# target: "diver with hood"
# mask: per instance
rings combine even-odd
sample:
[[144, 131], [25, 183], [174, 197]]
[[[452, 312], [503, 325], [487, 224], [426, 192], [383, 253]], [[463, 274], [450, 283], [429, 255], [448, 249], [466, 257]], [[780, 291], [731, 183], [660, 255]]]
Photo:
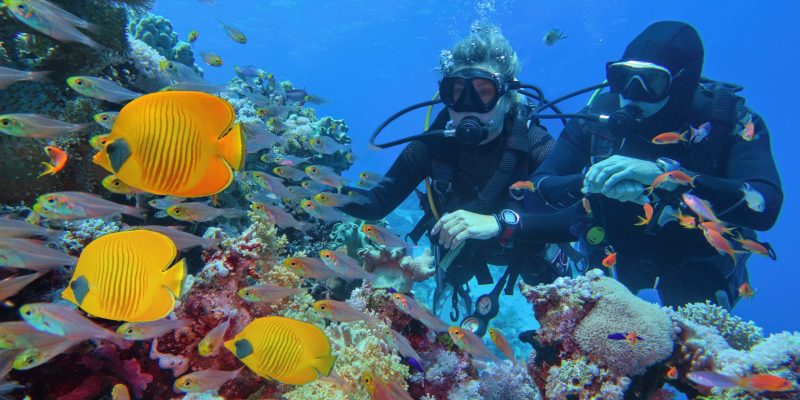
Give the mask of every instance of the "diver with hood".
[[[438, 313], [445, 300], [452, 300], [451, 320], [458, 321], [463, 315], [462, 325], [483, 336], [490, 319], [497, 314], [500, 291], [511, 294], [520, 274], [525, 280], [550, 281], [560, 274], [544, 262], [545, 243], [565, 242], [571, 237], [568, 233], [569, 221], [558, 213], [536, 214], [523, 212], [522, 191], [511, 187], [518, 181], [526, 181], [555, 145], [553, 138], [541, 127], [529, 120], [532, 110], [525, 96], [541, 101], [545, 100], [539, 89], [515, 80], [520, 68], [517, 56], [506, 39], [494, 27], [484, 26], [456, 44], [452, 50], [443, 52], [441, 60], [442, 77], [438, 94], [441, 99], [412, 106], [392, 116], [372, 134], [371, 145], [383, 148], [403, 143], [408, 143], [378, 185], [369, 190], [349, 188], [369, 197], [370, 201], [364, 205], [350, 204], [339, 209], [364, 221], [385, 218], [425, 180], [427, 194], [418, 193], [425, 215], [408, 237], [415, 243], [425, 234], [429, 234], [437, 266], [437, 286], [433, 307]], [[440, 102], [447, 106], [438, 115], [432, 125], [421, 134], [386, 144], [375, 144], [375, 138], [382, 129], [397, 117], [413, 109], [430, 107]], [[475, 276], [480, 285], [494, 282], [486, 263], [508, 267], [490, 295], [481, 296], [474, 303], [469, 294], [468, 281]], [[445, 288], [453, 290], [445, 295]]]
[[[750, 253], [734, 240], [739, 234], [746, 239], [755, 239], [754, 230], [769, 230], [776, 221], [783, 198], [779, 175], [771, 154], [769, 133], [763, 119], [744, 104], [744, 100], [736, 94], [742, 87], [701, 78], [704, 56], [703, 42], [693, 27], [681, 22], [664, 21], [650, 25], [628, 45], [621, 59], [606, 64], [606, 76], [610, 92], [595, 96], [587, 107], [571, 119], [559, 137], [555, 148], [532, 177], [539, 199], [556, 209], [575, 208], [588, 215], [575, 231], [589, 267], [612, 266], [611, 273], [634, 292], [656, 286], [662, 304], [674, 306], [709, 300], [729, 309], [737, 302], [741, 288], [749, 287], [745, 262]], [[693, 210], [710, 205], [714, 214], [694, 218]], [[657, 178], [666, 180], [650, 193], [649, 188]], [[729, 251], [714, 249], [712, 242], [718, 247], [730, 246]]]

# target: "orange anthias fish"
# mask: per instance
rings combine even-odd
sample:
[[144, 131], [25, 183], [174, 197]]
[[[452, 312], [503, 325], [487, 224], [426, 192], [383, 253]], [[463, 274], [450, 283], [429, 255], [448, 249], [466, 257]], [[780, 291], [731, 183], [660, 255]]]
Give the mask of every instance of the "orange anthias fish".
[[740, 232], [734, 240], [735, 240], [746, 250], [752, 253], [772, 258], [774, 260], [776, 259], [776, 255], [772, 249], [754, 240], [744, 238]]
[[738, 295], [744, 299], [752, 299], [754, 296], [756, 292], [748, 283], [743, 283], [738, 289]]
[[50, 158], [51, 159], [51, 163], [42, 162], [41, 164], [45, 166], [45, 171], [41, 173], [38, 177], [39, 178], [46, 175], [52, 175], [57, 173], [61, 171], [65, 166], [68, 159], [67, 153], [63, 150], [53, 146], [46, 146], [45, 151]]
[[510, 186], [512, 189], [519, 190], [527, 190], [533, 192], [535, 191], [535, 187], [532, 181], [518, 181], [516, 182]]
[[104, 148], [94, 155], [93, 161], [127, 184], [153, 194], [187, 197], [203, 197], [219, 193], [230, 185], [234, 178], [233, 170], [239, 170], [244, 165], [245, 147], [245, 138], [240, 125], [236, 123], [235, 110], [228, 102], [218, 97], [198, 92], [184, 92], [177, 91], [152, 93], [140, 97], [127, 104], [121, 111]]
[[710, 225], [705, 225], [701, 224], [700, 228], [702, 229], [706, 239], [711, 246], [721, 254], [729, 254], [736, 265], [737, 262], [736, 257], [736, 253], [741, 253], [741, 251], [737, 251], [732, 248], [729, 241], [724, 238], [720, 232], [710, 227]]
[[495, 345], [508, 359], [512, 361], [513, 364], [518, 365], [519, 363], [515, 356], [510, 344], [507, 339], [499, 329], [492, 327], [487, 330], [491, 339]]
[[607, 268], [611, 268], [615, 266], [617, 261], [617, 253], [615, 252], [609, 252], [607, 256], [602, 260], [602, 265]]
[[646, 202], [643, 206], [645, 217], [639, 216], [636, 217], [640, 220], [636, 223], [633, 225], [640, 226], [644, 226], [649, 224], [652, 218], [653, 214], [653, 208], [651, 204]]
[[375, 376], [373, 372], [367, 371], [362, 374], [361, 381], [364, 385], [372, 400], [409, 400], [413, 399], [406, 390], [402, 389], [397, 383], [391, 382], [387, 382]]
[[782, 392], [794, 390], [794, 384], [790, 381], [781, 377], [769, 374], [755, 374], [743, 378], [739, 381], [739, 385], [749, 391], [754, 392], [768, 391], [771, 392]]
[[746, 123], [743, 128], [739, 133], [739, 135], [743, 140], [747, 141], [751, 141], [757, 138], [755, 134], [755, 129], [752, 120]]
[[694, 187], [694, 177], [690, 177], [689, 175], [684, 172], [680, 170], [674, 170], [662, 174], [656, 177], [648, 188], [648, 195], [652, 194], [653, 191], [665, 182], [671, 182], [682, 185]]
[[608, 335], [608, 339], [615, 340], [624, 340], [631, 344], [631, 346], [635, 347], [639, 341], [643, 341], [644, 339], [638, 335], [635, 331], [631, 331], [626, 333], [613, 333]]
[[653, 144], [663, 145], [668, 144], [673, 144], [681, 142], [687, 142], [688, 140], [687, 135], [689, 131], [686, 131], [682, 133], [675, 132], [673, 131], [659, 134], [652, 139]]
[[675, 366], [671, 366], [665, 374], [665, 377], [670, 380], [674, 380], [678, 378], [679, 375], [676, 367]]

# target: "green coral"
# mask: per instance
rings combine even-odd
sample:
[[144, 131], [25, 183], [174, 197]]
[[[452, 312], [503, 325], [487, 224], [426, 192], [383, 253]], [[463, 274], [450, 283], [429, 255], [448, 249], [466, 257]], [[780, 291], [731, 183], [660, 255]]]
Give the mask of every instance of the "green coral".
[[751, 321], [745, 321], [739, 317], [730, 314], [727, 310], [708, 301], [704, 303], [694, 303], [678, 308], [677, 311], [680, 315], [688, 320], [698, 324], [713, 328], [725, 339], [732, 348], [739, 350], [748, 350], [763, 340], [763, 330]]

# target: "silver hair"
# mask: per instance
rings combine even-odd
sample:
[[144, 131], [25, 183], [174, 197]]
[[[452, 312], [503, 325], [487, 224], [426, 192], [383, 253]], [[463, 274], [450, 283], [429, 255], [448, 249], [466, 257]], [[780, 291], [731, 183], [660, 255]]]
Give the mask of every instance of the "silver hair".
[[487, 67], [501, 74], [505, 80], [510, 81], [514, 79], [521, 69], [518, 57], [511, 45], [496, 26], [485, 24], [473, 26], [471, 34], [467, 37], [462, 39], [450, 50], [442, 51], [440, 59], [440, 69], [443, 75], [447, 75], [461, 69], [473, 67]]

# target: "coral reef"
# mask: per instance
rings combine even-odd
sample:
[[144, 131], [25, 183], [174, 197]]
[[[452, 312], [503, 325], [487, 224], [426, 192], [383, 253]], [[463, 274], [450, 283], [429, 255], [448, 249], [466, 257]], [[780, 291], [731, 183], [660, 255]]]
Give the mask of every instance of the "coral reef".
[[185, 65], [193, 66], [195, 61], [192, 49], [190, 44], [179, 40], [178, 35], [173, 29], [171, 22], [167, 18], [150, 13], [148, 13], [131, 20], [128, 25], [128, 30], [133, 37], [142, 41], [151, 47], [168, 60], [176, 61]]
[[429, 279], [434, 273], [433, 258], [428, 248], [422, 255], [415, 257], [406, 255], [406, 250], [398, 248], [390, 249], [368, 245], [356, 253], [364, 259], [364, 269], [377, 277], [373, 283], [376, 288], [392, 288], [402, 293], [409, 292], [415, 282], [419, 282]]
[[689, 304], [683, 307], [678, 308], [678, 313], [685, 319], [702, 325], [714, 327], [719, 334], [722, 335], [731, 347], [737, 350], [745, 350], [749, 349], [763, 340], [763, 330], [751, 321], [744, 321], [740, 317], [732, 315], [725, 309], [707, 301], [703, 303]]

